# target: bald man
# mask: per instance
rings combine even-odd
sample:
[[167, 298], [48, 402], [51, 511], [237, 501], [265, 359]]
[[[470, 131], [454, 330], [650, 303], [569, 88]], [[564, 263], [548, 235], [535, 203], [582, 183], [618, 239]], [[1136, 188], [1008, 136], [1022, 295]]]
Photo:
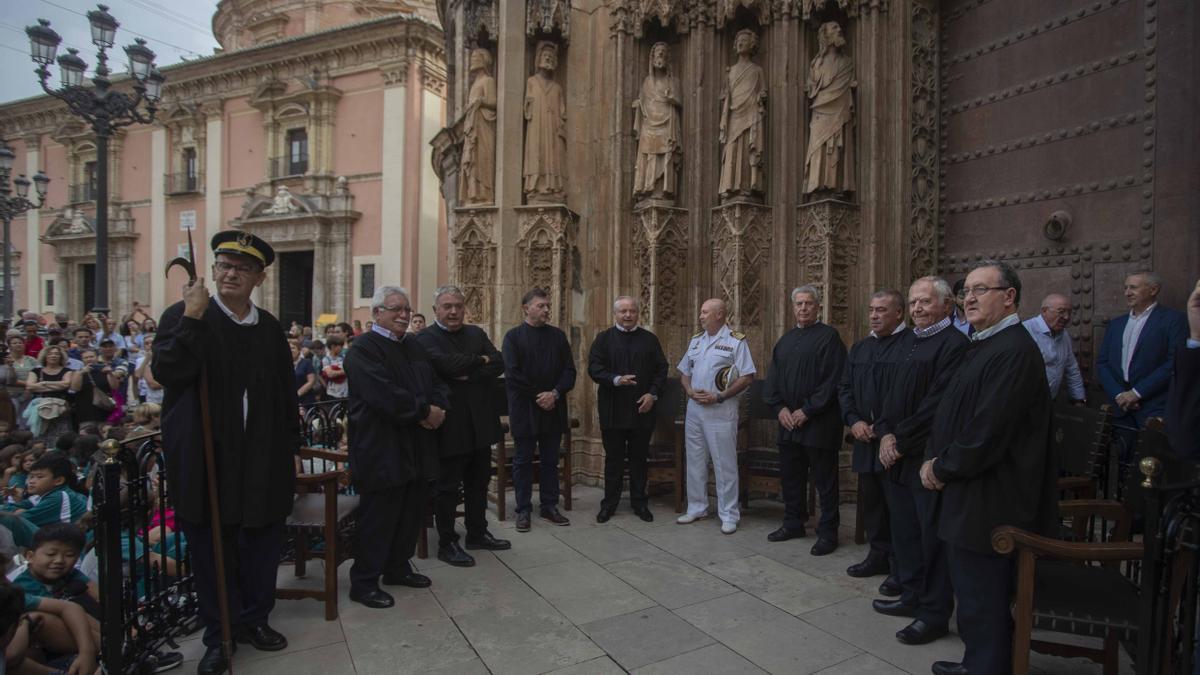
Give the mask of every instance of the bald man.
[[687, 511], [677, 519], [677, 524], [689, 524], [708, 515], [707, 466], [710, 456], [713, 463], [721, 528], [723, 534], [734, 534], [740, 519], [736, 449], [738, 410], [737, 396], [750, 384], [756, 371], [744, 333], [730, 330], [726, 323], [727, 305], [722, 299], [709, 299], [702, 304], [699, 319], [702, 330], [691, 337], [687, 351], [678, 365], [682, 387], [688, 400], [685, 424]]
[[1039, 315], [1022, 322], [1038, 345], [1045, 362], [1046, 373], [1051, 399], [1056, 399], [1064, 380], [1071, 402], [1078, 404], [1084, 403], [1086, 396], [1081, 372], [1073, 350], [1071, 338], [1065, 329], [1070, 323], [1073, 311], [1071, 301], [1065, 295], [1052, 293], [1043, 300]]

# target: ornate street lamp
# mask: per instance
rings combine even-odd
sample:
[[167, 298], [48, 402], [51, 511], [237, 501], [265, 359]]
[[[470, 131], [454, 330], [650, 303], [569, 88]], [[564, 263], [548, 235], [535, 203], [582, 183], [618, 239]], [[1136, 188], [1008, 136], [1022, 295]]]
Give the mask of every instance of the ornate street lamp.
[[12, 247], [10, 230], [11, 220], [24, 212], [42, 207], [50, 180], [41, 170], [34, 176], [32, 183], [35, 187], [37, 202], [28, 200], [31, 181], [22, 174], [10, 181], [15, 155], [11, 149], [5, 145], [0, 147], [0, 218], [3, 222], [3, 262], [4, 266], [3, 279], [4, 288], [3, 303], [0, 314], [5, 319], [12, 318], [14, 309], [11, 273], [11, 251]]
[[124, 49], [128, 59], [128, 68], [133, 81], [133, 95], [111, 89], [107, 52], [115, 43], [115, 33], [120, 24], [108, 11], [108, 7], [102, 4], [86, 14], [91, 26], [92, 42], [99, 49], [91, 88], [83, 85], [83, 76], [88, 66], [73, 47], [56, 59], [61, 71], [62, 84], [58, 89], [51, 89], [48, 83], [60, 38], [47, 20], [39, 19], [37, 25], [25, 29], [30, 41], [31, 58], [39, 67], [35, 70], [44, 92], [63, 101], [71, 111], [91, 126], [96, 138], [96, 164], [97, 176], [95, 228], [96, 232], [95, 297], [93, 311], [108, 314], [108, 141], [115, 130], [135, 123], [150, 124], [154, 119], [165, 79], [154, 65], [155, 55], [140, 38]]

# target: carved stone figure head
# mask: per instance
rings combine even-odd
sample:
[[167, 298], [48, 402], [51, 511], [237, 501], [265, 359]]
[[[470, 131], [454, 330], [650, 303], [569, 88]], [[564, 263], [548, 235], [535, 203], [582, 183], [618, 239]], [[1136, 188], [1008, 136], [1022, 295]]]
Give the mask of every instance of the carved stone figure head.
[[490, 75], [493, 62], [492, 54], [488, 50], [481, 48], [476, 48], [471, 51], [469, 59], [469, 71], [474, 72], [481, 71]]
[[536, 52], [535, 65], [538, 70], [552, 72], [556, 70], [558, 63], [558, 48], [557, 44], [547, 41], [543, 41], [538, 44]]
[[818, 53], [824, 53], [830, 45], [837, 47], [843, 47], [846, 43], [841, 27], [837, 22], [831, 21], [823, 24], [820, 28], [818, 34]]
[[735, 52], [739, 55], [749, 55], [754, 53], [757, 48], [758, 42], [758, 35], [749, 29], [743, 29], [737, 33], [734, 44]]
[[669, 46], [664, 42], [657, 42], [652, 46], [650, 54], [650, 66], [651, 72], [658, 71], [665, 71], [669, 66]]

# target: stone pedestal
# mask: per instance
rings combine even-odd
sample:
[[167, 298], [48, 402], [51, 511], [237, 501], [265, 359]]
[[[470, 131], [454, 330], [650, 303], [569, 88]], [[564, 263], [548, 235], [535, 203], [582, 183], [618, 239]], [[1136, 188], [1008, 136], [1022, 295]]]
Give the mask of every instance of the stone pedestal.
[[521, 280], [522, 291], [539, 287], [549, 292], [551, 297], [551, 310], [550, 323], [562, 327], [572, 322], [571, 299], [576, 291], [581, 292], [575, 261], [579, 216], [563, 204], [516, 206], [518, 235], [517, 245], [518, 253], [516, 273]]
[[710, 226], [713, 263], [713, 286], [717, 296], [723, 298], [730, 304], [728, 322], [733, 328], [747, 332], [757, 344], [766, 338], [753, 329], [762, 327], [769, 280], [770, 247], [769, 240], [773, 231], [773, 209], [763, 204], [747, 200], [733, 200], [712, 209]]
[[449, 235], [453, 251], [451, 262], [450, 279], [461, 288], [465, 296], [466, 316], [469, 322], [481, 325], [490, 325], [495, 319], [497, 247], [495, 236], [498, 208], [494, 206], [456, 208], [451, 222]]
[[800, 264], [800, 282], [816, 286], [822, 293], [822, 321], [838, 329], [844, 341], [850, 344], [854, 338], [855, 326], [862, 321], [851, 312], [859, 298], [854, 294], [859, 284], [857, 265], [860, 240], [861, 217], [858, 205], [835, 199], [821, 199], [798, 206], [796, 237], [797, 257]]
[[688, 233], [690, 225], [688, 210], [674, 207], [665, 203], [647, 200], [635, 206], [632, 227], [632, 248], [638, 283], [637, 287], [641, 313], [640, 322], [658, 336], [671, 363], [679, 357], [685, 347], [682, 343], [683, 335], [694, 320], [687, 308], [690, 279], [688, 272]]

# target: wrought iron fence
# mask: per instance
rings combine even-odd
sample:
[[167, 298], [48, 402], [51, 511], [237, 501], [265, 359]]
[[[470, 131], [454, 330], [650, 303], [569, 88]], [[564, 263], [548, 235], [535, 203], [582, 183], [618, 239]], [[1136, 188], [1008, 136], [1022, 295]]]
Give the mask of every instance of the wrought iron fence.
[[305, 174], [308, 169], [308, 156], [306, 152], [298, 155], [287, 155], [270, 158], [270, 178], [275, 179], [293, 176], [300, 176]]
[[[347, 399], [331, 399], [307, 406], [302, 413], [301, 442], [302, 446], [332, 450], [346, 451], [348, 440], [348, 426]], [[302, 470], [306, 473], [318, 473], [334, 470], [329, 460], [314, 459], [306, 460]]]
[[204, 175], [200, 172], [181, 172], [177, 173], [164, 174], [164, 190], [167, 195], [174, 195], [196, 193], [203, 191], [204, 187]]
[[96, 191], [93, 185], [89, 183], [82, 183], [80, 184], [72, 184], [68, 186], [68, 203], [73, 204], [80, 204], [94, 201], [96, 197]]

